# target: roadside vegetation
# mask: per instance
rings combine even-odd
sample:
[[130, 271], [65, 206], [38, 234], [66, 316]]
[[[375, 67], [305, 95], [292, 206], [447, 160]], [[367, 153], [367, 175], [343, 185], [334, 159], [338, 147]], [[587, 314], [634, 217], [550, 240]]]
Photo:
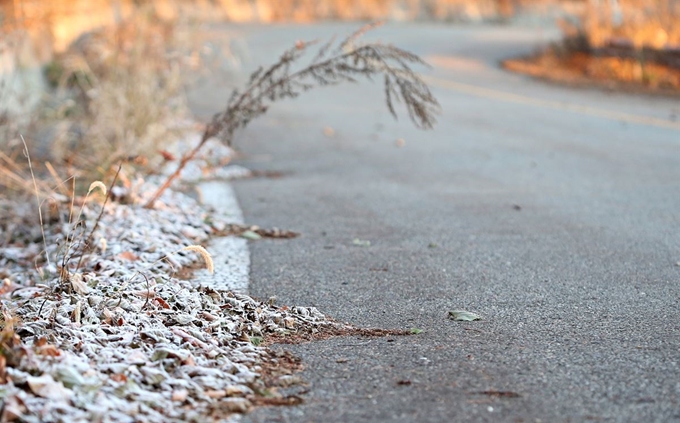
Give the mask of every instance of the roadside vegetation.
[[113, 421], [210, 421], [263, 404], [298, 404], [300, 397], [280, 394], [277, 388], [298, 383], [292, 375], [296, 363], [265, 348], [272, 341], [283, 342], [347, 334], [378, 336], [411, 332], [362, 330], [331, 320], [313, 308], [279, 306], [211, 285], [196, 285], [191, 278], [193, 271], [216, 270], [207, 246], [211, 237], [232, 233], [287, 238], [293, 233], [244, 228], [225, 220], [182, 192], [178, 183], [206, 148], [220, 164], [227, 164], [233, 152], [229, 147], [238, 131], [265, 113], [272, 102], [295, 98], [316, 87], [369, 80], [383, 85], [387, 109], [396, 117], [401, 105], [415, 125], [426, 130], [433, 125], [440, 106], [414, 68], [425, 64], [419, 57], [396, 47], [360, 41], [363, 34], [377, 25], [367, 25], [341, 41], [322, 43], [298, 41], [270, 65], [257, 69], [242, 89], [235, 90], [224, 109], [205, 125], [192, 121], [184, 93], [205, 53], [187, 37], [183, 22], [162, 20], [152, 8], [143, 7], [116, 26], [85, 34], [43, 67], [48, 85], [33, 108], [17, 108], [3, 102], [0, 147], [0, 376], [1, 421], [98, 421], [105, 415]]
[[563, 19], [559, 22], [565, 39], [530, 57], [508, 60], [503, 64], [507, 69], [562, 83], [588, 85], [594, 84], [613, 89], [644, 91], [676, 95], [680, 95], [680, 3], [673, 0], [620, 0], [606, 1], [588, 0], [578, 16]]

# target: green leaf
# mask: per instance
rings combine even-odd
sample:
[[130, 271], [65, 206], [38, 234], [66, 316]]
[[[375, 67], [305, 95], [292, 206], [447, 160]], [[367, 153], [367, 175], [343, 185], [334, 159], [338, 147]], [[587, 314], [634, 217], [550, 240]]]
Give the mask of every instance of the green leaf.
[[449, 312], [449, 318], [455, 321], [471, 321], [482, 320], [481, 316], [471, 312], [463, 310], [454, 310]]
[[243, 238], [250, 240], [258, 240], [262, 238], [259, 234], [251, 230], [245, 230], [240, 236]]
[[58, 367], [56, 373], [56, 380], [61, 381], [64, 385], [66, 387], [70, 389], [76, 386], [85, 384], [85, 380], [79, 371], [72, 367], [64, 365]]
[[155, 350], [151, 358], [152, 361], [159, 361], [163, 360], [168, 357], [169, 353], [167, 350], [163, 349], [159, 349]]
[[359, 246], [365, 247], [369, 247], [371, 244], [371, 242], [367, 240], [362, 240], [358, 238], [356, 238], [353, 240], [353, 244]]
[[251, 338], [250, 336], [250, 341], [254, 346], [258, 346], [262, 343], [263, 339], [262, 337], [252, 336]]
[[419, 334], [423, 332], [423, 330], [421, 329], [415, 328], [413, 328], [408, 331], [412, 334]]

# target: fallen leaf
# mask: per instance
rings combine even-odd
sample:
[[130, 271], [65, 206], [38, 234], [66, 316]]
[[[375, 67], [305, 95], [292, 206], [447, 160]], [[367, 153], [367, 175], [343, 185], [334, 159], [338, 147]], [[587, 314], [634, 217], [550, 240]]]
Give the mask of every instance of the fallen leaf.
[[177, 401], [182, 402], [186, 400], [188, 396], [188, 392], [186, 389], [183, 389], [179, 390], [173, 391], [172, 396], [172, 401]]
[[127, 382], [127, 376], [124, 374], [112, 374], [110, 377], [110, 379], [116, 382], [124, 383]]
[[149, 360], [146, 354], [141, 351], [137, 349], [136, 349], [126, 356], [125, 359], [126, 362], [132, 364], [143, 364], [149, 361]]
[[149, 289], [134, 291], [131, 292], [132, 294], [137, 296], [143, 298], [153, 299], [155, 297], [156, 293], [153, 287]]
[[362, 240], [358, 238], [356, 238], [353, 240], [353, 244], [358, 246], [367, 247], [371, 245], [371, 242], [367, 240]]
[[[220, 401], [219, 404], [220, 409], [227, 412], [238, 413], [246, 413], [251, 408], [252, 404], [248, 399], [242, 398], [225, 398]], [[289, 403], [284, 404], [289, 406]]]
[[398, 382], [397, 380], [397, 385], [403, 386], [407, 386], [412, 384], [413, 383], [409, 380], [399, 380]]
[[471, 321], [482, 320], [481, 316], [471, 312], [463, 310], [454, 310], [449, 312], [449, 318], [455, 321]]
[[124, 251], [118, 255], [119, 258], [130, 261], [134, 261], [138, 260], [138, 257], [134, 254], [133, 253], [128, 251]]
[[88, 293], [89, 289], [86, 283], [84, 282], [82, 274], [76, 273], [73, 273], [70, 278], [71, 285], [74, 291], [79, 294], [84, 295]]
[[2, 285], [0, 288], [0, 295], [3, 295], [9, 291], [12, 285], [12, 284], [9, 278], [4, 278], [2, 281]]
[[262, 238], [259, 234], [251, 230], [245, 230], [240, 236], [243, 238], [250, 240], [258, 240]]
[[204, 394], [210, 398], [216, 399], [225, 397], [227, 394], [225, 390], [212, 390], [204, 392], [206, 393]]
[[67, 400], [72, 396], [73, 392], [65, 387], [62, 383], [54, 380], [50, 374], [43, 374], [42, 376], [36, 377], [28, 376], [27, 381], [30, 388], [36, 395], [53, 400]]
[[157, 297], [153, 300], [156, 302], [163, 308], [166, 309], [170, 309], [171, 307], [163, 298]]
[[485, 395], [493, 397], [494, 397], [517, 398], [522, 396], [520, 394], [512, 391], [499, 391], [495, 390], [491, 389], [493, 390], [488, 390], [484, 391], [476, 392], [476, 394]]
[[176, 160], [176, 157], [171, 153], [165, 150], [160, 150], [159, 152], [162, 156], [165, 161], [172, 161]]
[[6, 360], [4, 356], [0, 354], [0, 384], [6, 384], [7, 382], [6, 367]]
[[25, 418], [25, 414], [27, 411], [26, 407], [24, 403], [18, 395], [12, 395], [7, 398], [5, 398], [3, 406], [4, 411], [0, 414], [0, 418], [3, 422], [5, 421], [9, 422]]
[[52, 357], [57, 357], [61, 355], [61, 352], [56, 346], [52, 345], [44, 345], [42, 346], [36, 347], [35, 351], [39, 355], [47, 356]]
[[80, 372], [73, 367], [62, 365], [57, 370], [56, 375], [58, 380], [63, 383], [65, 387], [70, 388], [76, 386], [85, 384], [85, 380]]

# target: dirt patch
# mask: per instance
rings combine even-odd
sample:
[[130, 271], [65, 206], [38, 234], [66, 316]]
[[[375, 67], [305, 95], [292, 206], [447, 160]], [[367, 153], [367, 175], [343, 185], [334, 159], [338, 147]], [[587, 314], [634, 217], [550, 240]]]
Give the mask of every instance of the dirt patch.
[[301, 359], [290, 352], [286, 350], [275, 351], [270, 347], [276, 344], [298, 344], [329, 339], [335, 337], [355, 336], [370, 337], [402, 336], [415, 334], [411, 331], [403, 330], [364, 328], [359, 328], [347, 325], [331, 325], [329, 326], [320, 326], [313, 329], [305, 328], [294, 332], [269, 334], [261, 341], [260, 346], [268, 346], [269, 354], [258, 363], [260, 367], [259, 373], [260, 377], [253, 387], [254, 394], [246, 397], [250, 406], [295, 406], [305, 402], [303, 397], [308, 391], [308, 384], [297, 374], [305, 369]]
[[410, 330], [388, 329], [364, 328], [359, 328], [351, 326], [322, 326], [310, 331], [301, 331], [284, 334], [280, 333], [270, 335], [263, 341], [263, 345], [286, 344], [299, 344], [308, 342], [324, 340], [336, 337], [356, 336], [369, 337], [404, 336], [415, 334]]
[[251, 172], [251, 176], [254, 178], [278, 179], [288, 176], [292, 175], [292, 172], [280, 171], [253, 170]]
[[292, 231], [275, 228], [267, 229], [269, 228], [261, 228], [257, 226], [252, 226], [236, 224], [228, 224], [222, 229], [216, 230], [213, 235], [222, 237], [223, 236], [241, 236], [248, 239], [270, 238], [271, 239], [289, 239], [298, 237], [300, 234]]
[[269, 350], [269, 354], [267, 358], [258, 363], [260, 367], [260, 378], [257, 383], [253, 388], [254, 394], [247, 397], [247, 398], [253, 406], [292, 406], [301, 404], [304, 399], [300, 396], [307, 392], [307, 386], [300, 377], [294, 375], [304, 369], [301, 359], [288, 351], [279, 351]]
[[610, 47], [596, 50], [582, 47], [572, 40], [568, 40], [563, 45], [553, 46], [529, 57], [515, 58], [502, 62], [502, 68], [542, 79], [574, 86], [595, 86], [611, 90], [672, 96], [680, 96], [680, 52], [672, 51], [657, 51], [647, 50], [639, 52], [623, 47]]

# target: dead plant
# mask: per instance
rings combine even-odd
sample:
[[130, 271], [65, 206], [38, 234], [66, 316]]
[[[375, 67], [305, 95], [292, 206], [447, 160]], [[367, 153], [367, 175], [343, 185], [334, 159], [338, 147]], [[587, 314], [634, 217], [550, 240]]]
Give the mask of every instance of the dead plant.
[[409, 117], [418, 128], [430, 130], [435, 122], [435, 116], [440, 110], [439, 104], [424, 81], [413, 69], [414, 65], [428, 65], [415, 54], [390, 45], [372, 43], [357, 45], [359, 38], [368, 31], [381, 24], [373, 23], [363, 27], [339, 43], [332, 39], [320, 47], [309, 65], [298, 70], [292, 68], [316, 42], [297, 42], [295, 46], [284, 52], [278, 62], [266, 69], [261, 67], [251, 74], [244, 91], [234, 90], [224, 111], [216, 114], [206, 127], [199, 143], [182, 157], [175, 172], [169, 176], [144, 207], [152, 208], [157, 200], [178, 176], [189, 161], [193, 159], [209, 139], [215, 137], [230, 146], [235, 132], [245, 127], [254, 119], [266, 113], [270, 104], [279, 100], [297, 97], [302, 93], [318, 86], [335, 85], [346, 82], [356, 83], [359, 78], [373, 79], [382, 76], [384, 84], [385, 99], [388, 110], [396, 119], [395, 102], [402, 102], [405, 106]]

